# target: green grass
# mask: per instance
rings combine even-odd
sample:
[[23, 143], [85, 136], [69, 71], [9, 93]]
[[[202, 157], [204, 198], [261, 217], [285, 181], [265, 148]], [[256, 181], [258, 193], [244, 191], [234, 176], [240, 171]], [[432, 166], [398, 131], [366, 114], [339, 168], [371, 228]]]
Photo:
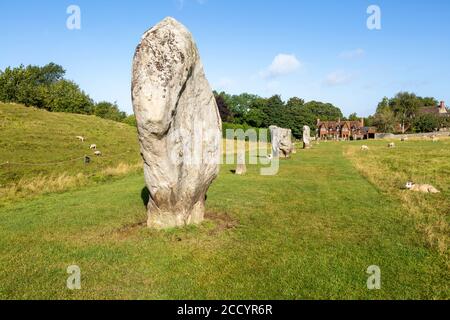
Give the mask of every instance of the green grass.
[[[387, 149], [387, 141], [378, 141], [372, 143], [368, 152], [360, 152], [359, 145], [347, 146], [345, 153], [362, 175], [384, 192], [384, 194], [398, 201], [406, 210], [413, 220], [416, 227], [423, 235], [427, 245], [437, 250], [445, 256], [450, 257], [450, 138], [442, 138], [435, 144], [430, 138], [397, 143], [395, 149]], [[408, 180], [420, 184], [430, 184], [436, 187], [442, 193], [433, 195], [410, 192], [403, 188]]]
[[[12, 104], [0, 104], [0, 205], [6, 200], [32, 196], [46, 192], [63, 191], [73, 187], [84, 185], [90, 182], [103, 181], [107, 176], [111, 176], [112, 169], [121, 165], [120, 171], [127, 171], [125, 167], [131, 168], [140, 161], [139, 149], [136, 134], [136, 128], [123, 124], [106, 120], [93, 116], [58, 113], [50, 113], [43, 110]], [[90, 144], [96, 144], [103, 153], [103, 157], [95, 157], [89, 148]], [[91, 165], [85, 165], [83, 159], [86, 154], [92, 158]], [[76, 136], [84, 136], [87, 140], [83, 143], [76, 139]]]
[[[247, 176], [235, 176], [230, 172], [234, 167], [223, 165], [220, 176], [209, 190], [207, 205], [209, 220], [200, 226], [160, 232], [149, 230], [142, 225], [146, 217], [141, 192], [145, 183], [141, 174], [131, 174], [124, 178], [58, 194], [49, 194], [25, 201], [8, 204], [0, 209], [0, 298], [39, 299], [340, 299], [446, 299], [450, 297], [448, 284], [450, 279], [447, 258], [426, 244], [423, 235], [417, 228], [416, 219], [396, 196], [386, 192], [360, 172], [344, 153], [353, 143], [324, 143], [311, 150], [301, 151], [290, 160], [282, 161], [279, 175], [269, 177], [259, 176], [258, 166], [249, 166]], [[73, 292], [66, 289], [66, 267], [75, 264], [81, 267], [82, 274], [82, 291]], [[382, 290], [368, 291], [366, 268], [371, 265], [380, 265], [382, 273]]]

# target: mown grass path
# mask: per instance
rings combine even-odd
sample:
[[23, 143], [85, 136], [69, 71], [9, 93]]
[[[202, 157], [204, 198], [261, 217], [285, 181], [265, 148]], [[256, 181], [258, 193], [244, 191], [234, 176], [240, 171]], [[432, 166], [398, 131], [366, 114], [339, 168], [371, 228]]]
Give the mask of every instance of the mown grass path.
[[[249, 167], [249, 173], [243, 177], [232, 175], [230, 166], [223, 166], [220, 178], [215, 182], [208, 195], [208, 209], [211, 219], [201, 226], [163, 232], [148, 230], [139, 224], [146, 220], [141, 193], [144, 183], [141, 175], [132, 175], [123, 179], [61, 194], [48, 195], [0, 209], [0, 298], [65, 298], [213, 299], [311, 299], [320, 298], [343, 299], [388, 299], [449, 298], [449, 275], [444, 258], [426, 246], [402, 206], [367, 182], [343, 156], [342, 145], [331, 143], [318, 145], [314, 150], [301, 151], [291, 160], [283, 161], [278, 176], [260, 177], [258, 167]], [[67, 266], [76, 264], [82, 269], [82, 291], [70, 292], [65, 287]], [[382, 271], [382, 290], [368, 291], [366, 268], [371, 265], [379, 265]]]

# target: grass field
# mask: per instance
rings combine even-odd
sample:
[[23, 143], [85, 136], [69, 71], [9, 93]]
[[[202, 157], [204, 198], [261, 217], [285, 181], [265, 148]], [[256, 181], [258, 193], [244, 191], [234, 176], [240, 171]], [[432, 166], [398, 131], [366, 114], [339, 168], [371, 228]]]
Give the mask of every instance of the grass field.
[[[37, 194], [31, 198], [17, 198], [4, 204], [0, 209], [0, 298], [7, 299], [296, 299], [450, 299], [450, 275], [445, 232], [448, 228], [449, 202], [449, 141], [439, 142], [411, 141], [392, 150], [387, 149], [384, 141], [368, 142], [371, 149], [367, 154], [359, 151], [360, 143], [322, 143], [311, 150], [301, 150], [290, 160], [282, 161], [278, 176], [259, 176], [259, 166], [248, 166], [249, 172], [245, 177], [231, 174], [232, 166], [222, 166], [220, 175], [209, 190], [207, 205], [207, 221], [200, 226], [160, 232], [145, 229], [146, 211], [143, 198], [144, 179], [141, 173], [130, 172], [116, 178], [72, 188], [58, 193]], [[434, 196], [411, 194], [399, 188], [409, 177], [417, 182], [435, 184], [443, 193]], [[67, 268], [71, 265], [79, 265], [82, 275], [82, 291], [70, 291], [66, 288]], [[366, 269], [371, 265], [379, 265], [382, 273], [382, 290], [368, 291]], [[77, 174], [77, 168], [69, 168], [68, 175]], [[138, 151], [128, 162], [138, 161]], [[12, 150], [21, 146], [11, 141]]]
[[[72, 114], [50, 113], [40, 109], [28, 108], [16, 104], [0, 104], [0, 206], [7, 201], [35, 196], [43, 193], [58, 192], [95, 182], [104, 181], [114, 176], [119, 176], [134, 171], [141, 167], [141, 163], [136, 133], [136, 128], [123, 124], [94, 117]], [[103, 154], [102, 158], [97, 158], [89, 148], [91, 144], [96, 144]], [[92, 158], [91, 164], [85, 166], [83, 158], [86, 154]], [[84, 144], [75, 138], [80, 135], [86, 138]]]

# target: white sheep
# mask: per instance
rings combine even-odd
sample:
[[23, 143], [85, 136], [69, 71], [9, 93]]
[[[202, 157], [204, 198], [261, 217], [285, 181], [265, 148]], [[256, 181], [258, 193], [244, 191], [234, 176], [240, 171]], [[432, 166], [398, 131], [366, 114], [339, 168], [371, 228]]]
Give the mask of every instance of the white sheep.
[[96, 150], [97, 149], [97, 145], [95, 144], [91, 144], [90, 149], [92, 150]]
[[434, 186], [427, 184], [416, 184], [412, 182], [407, 182], [406, 186], [405, 186], [408, 190], [416, 192], [429, 193], [436, 194], [441, 192], [434, 187]]
[[86, 139], [82, 136], [77, 136], [76, 138], [82, 142], [86, 141], [84, 140]]
[[410, 139], [406, 136], [402, 138], [401, 141], [404, 142], [409, 140]]
[[95, 151], [94, 154], [96, 156], [102, 156], [102, 152], [100, 151]]
[[434, 142], [439, 142], [439, 138], [437, 137], [433, 137], [432, 140], [432, 142], [436, 143]]
[[369, 147], [367, 145], [363, 145], [362, 147], [361, 145], [361, 151], [369, 151]]
[[392, 142], [388, 144], [388, 148], [395, 148], [395, 144], [396, 143]]

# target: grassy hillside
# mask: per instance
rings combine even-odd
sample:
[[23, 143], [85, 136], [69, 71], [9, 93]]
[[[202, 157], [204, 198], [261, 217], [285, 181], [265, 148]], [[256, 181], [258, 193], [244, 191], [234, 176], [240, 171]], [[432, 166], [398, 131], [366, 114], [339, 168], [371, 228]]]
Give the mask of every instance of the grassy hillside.
[[[96, 117], [62, 113], [51, 113], [41, 110], [13, 104], [0, 104], [0, 200], [11, 199], [38, 194], [43, 192], [62, 191], [69, 187], [82, 185], [91, 181], [102, 180], [109, 176], [127, 172], [139, 166], [140, 158], [136, 129], [128, 125], [106, 120]], [[90, 144], [96, 144], [104, 156], [96, 158], [89, 148]], [[89, 165], [85, 165], [83, 159], [85, 155], [91, 156], [92, 161]], [[77, 140], [75, 136], [82, 136], [87, 139], [84, 143]]]
[[[421, 232], [416, 228], [417, 220], [396, 197], [365, 178], [344, 155], [345, 149], [359, 146], [351, 143], [323, 143], [311, 150], [301, 151], [290, 160], [282, 162], [279, 175], [270, 177], [259, 176], [258, 166], [250, 166], [247, 176], [236, 176], [231, 173], [232, 166], [223, 166], [220, 175], [208, 193], [207, 210], [208, 220], [200, 226], [161, 232], [146, 229], [143, 224], [146, 217], [142, 196], [144, 182], [141, 174], [132, 174], [124, 178], [59, 194], [44, 195], [28, 201], [10, 204], [0, 210], [0, 298], [47, 298], [70, 299], [86, 298], [221, 299], [233, 298], [248, 299], [308, 299], [312, 298], [355, 299], [392, 299], [449, 298], [450, 279], [447, 258], [428, 246]], [[66, 268], [71, 265], [79, 265], [82, 275], [82, 290], [73, 292], [66, 289]], [[367, 267], [378, 264], [382, 271], [382, 290], [367, 291]], [[392, 152], [382, 147], [382, 142], [373, 142], [369, 145], [385, 156]], [[430, 201], [442, 201], [447, 192], [436, 197], [425, 197]], [[369, 154], [367, 163], [372, 160]]]

